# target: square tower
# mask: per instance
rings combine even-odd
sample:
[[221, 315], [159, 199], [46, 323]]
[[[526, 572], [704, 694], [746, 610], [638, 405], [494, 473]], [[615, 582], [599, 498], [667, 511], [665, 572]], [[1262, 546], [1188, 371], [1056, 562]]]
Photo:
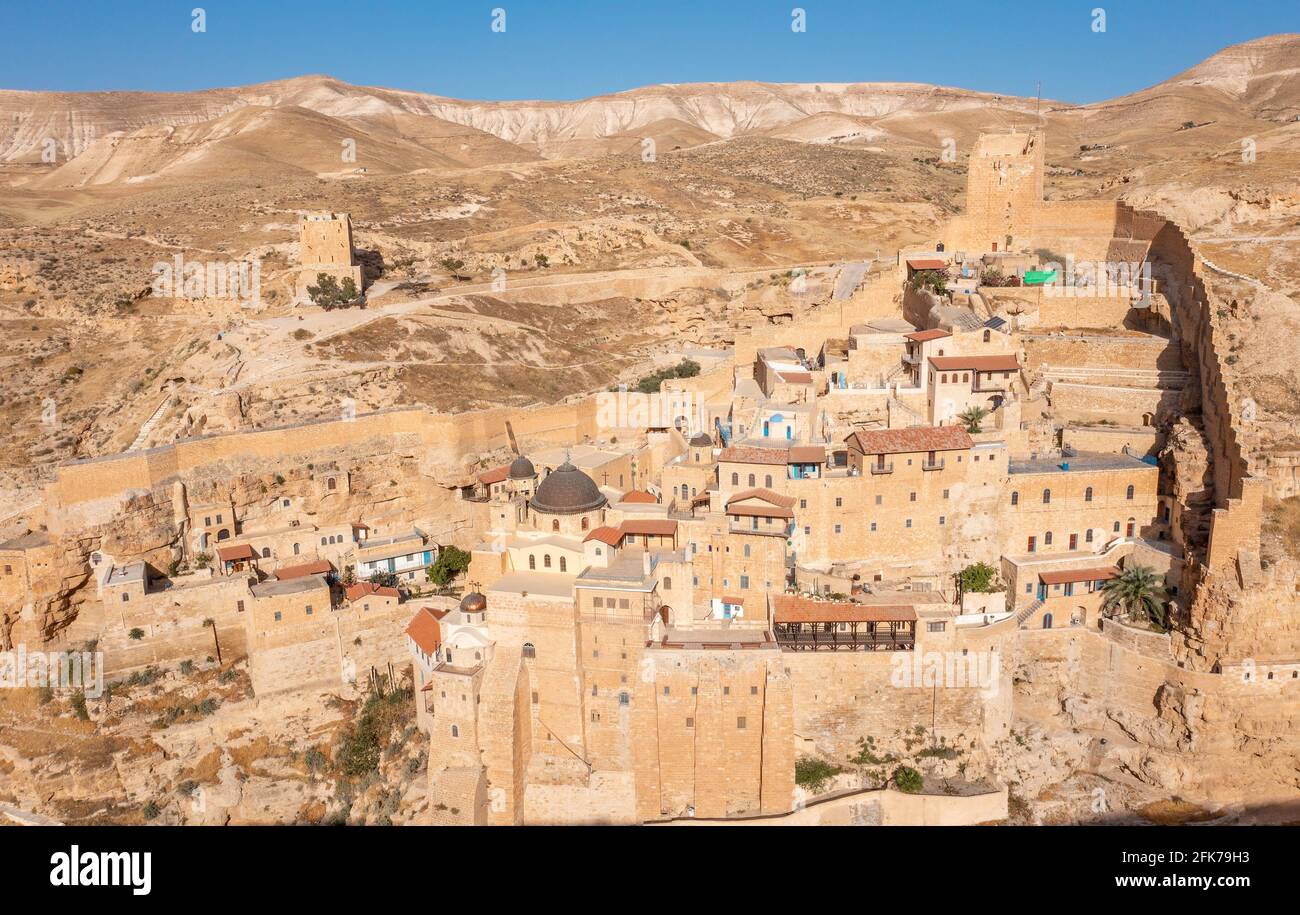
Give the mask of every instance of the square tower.
[[1043, 200], [1044, 176], [1044, 138], [1040, 131], [1027, 133], [981, 134], [968, 162], [966, 220], [970, 227], [970, 239], [980, 253], [1013, 251], [1026, 246], [1032, 234], [1036, 213]]
[[305, 214], [300, 224], [300, 270], [297, 294], [300, 300], [308, 299], [307, 287], [316, 284], [320, 274], [332, 276], [341, 286], [345, 279], [352, 278], [359, 294], [363, 287], [362, 269], [354, 257], [350, 219], [348, 213], [330, 213]]

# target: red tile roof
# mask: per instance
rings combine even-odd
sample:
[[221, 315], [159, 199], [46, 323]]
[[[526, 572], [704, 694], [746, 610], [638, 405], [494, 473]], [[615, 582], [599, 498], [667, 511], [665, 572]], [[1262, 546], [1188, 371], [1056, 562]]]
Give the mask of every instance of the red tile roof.
[[278, 568], [273, 574], [274, 578], [281, 581], [293, 579], [315, 574], [323, 574], [332, 571], [333, 567], [329, 561], [322, 559], [306, 563]]
[[925, 342], [952, 336], [950, 331], [935, 328], [907, 334], [904, 334], [905, 338], [916, 342]]
[[826, 455], [824, 446], [793, 446], [788, 453], [788, 463], [824, 463]]
[[724, 596], [719, 597], [720, 601], [725, 604], [739, 606], [743, 606], [744, 602], [743, 598], [731, 596]]
[[584, 542], [593, 540], [597, 540], [611, 546], [617, 546], [621, 541], [622, 535], [621, 531], [617, 528], [609, 526], [603, 526], [590, 531], [584, 539]]
[[647, 519], [625, 520], [620, 528], [623, 535], [634, 534], [666, 536], [676, 536], [678, 522], [674, 520]]
[[1049, 585], [1090, 581], [1099, 581], [1113, 579], [1119, 575], [1119, 569], [1115, 567], [1094, 567], [1086, 568], [1046, 572], [1040, 573], [1039, 577], [1042, 582]]
[[655, 496], [648, 492], [641, 490], [631, 490], [623, 494], [621, 501], [630, 503], [645, 504], [653, 504], [658, 502]]
[[936, 370], [945, 371], [960, 370], [987, 371], [1017, 371], [1019, 367], [1018, 359], [1015, 354], [979, 355], [931, 356], [929, 361]]
[[789, 519], [794, 517], [792, 509], [773, 505], [763, 506], [750, 506], [729, 504], [724, 511], [727, 515], [751, 517], [775, 517]]
[[908, 267], [917, 270], [942, 270], [947, 268], [948, 264], [945, 260], [934, 258], [914, 258], [906, 261]]
[[224, 562], [254, 559], [258, 558], [255, 550], [249, 544], [239, 544], [226, 547], [218, 547], [217, 552], [219, 559]]
[[510, 465], [501, 465], [478, 474], [478, 480], [485, 485], [489, 485], [504, 481], [507, 477]]
[[400, 598], [400, 593], [396, 588], [378, 585], [370, 582], [360, 582], [345, 588], [345, 598], [351, 602], [373, 595], [396, 598]]
[[430, 608], [425, 607], [418, 611], [406, 628], [406, 633], [425, 654], [430, 655], [435, 654], [441, 642], [441, 628], [437, 619]]
[[900, 622], [917, 620], [916, 612], [911, 605], [869, 605], [850, 602], [820, 601], [793, 595], [780, 595], [773, 598], [774, 620], [779, 623], [836, 622]]
[[895, 429], [879, 430], [864, 430], [853, 433], [845, 440], [865, 454], [887, 454], [955, 450], [971, 448], [974, 442], [968, 433], [959, 426], [944, 426], [938, 427], [919, 426]]
[[796, 501], [795, 497], [782, 495], [770, 489], [759, 487], [736, 493], [727, 501], [728, 507], [733, 503], [753, 498], [760, 499], [771, 504], [787, 508], [792, 508]]
[[786, 465], [789, 451], [784, 450], [760, 448], [744, 446], [723, 448], [719, 458], [720, 462], [745, 463], [775, 465]]

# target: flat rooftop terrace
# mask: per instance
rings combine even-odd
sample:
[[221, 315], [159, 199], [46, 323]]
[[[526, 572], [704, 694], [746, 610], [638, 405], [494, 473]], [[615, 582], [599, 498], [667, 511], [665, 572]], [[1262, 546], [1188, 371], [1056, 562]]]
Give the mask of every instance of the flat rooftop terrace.
[[1069, 456], [1058, 456], [1034, 458], [1026, 460], [1013, 460], [1009, 462], [1008, 473], [1015, 474], [1054, 473], [1080, 471], [1097, 471], [1155, 469], [1156, 465], [1152, 464], [1130, 455], [1119, 453], [1082, 452]]

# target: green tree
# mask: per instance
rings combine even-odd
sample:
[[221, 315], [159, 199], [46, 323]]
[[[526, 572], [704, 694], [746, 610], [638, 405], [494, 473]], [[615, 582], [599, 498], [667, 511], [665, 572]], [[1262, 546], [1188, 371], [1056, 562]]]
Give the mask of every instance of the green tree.
[[346, 277], [341, 284], [333, 277], [319, 272], [316, 285], [307, 287], [307, 293], [313, 303], [327, 310], [345, 307], [356, 303], [359, 298], [359, 291], [354, 280], [350, 277]]
[[143, 630], [137, 627], [130, 629], [128, 636], [133, 640], [142, 640], [145, 634]]
[[469, 553], [453, 545], [449, 545], [442, 548], [439, 552], [438, 558], [426, 570], [427, 577], [430, 582], [444, 588], [454, 578], [468, 569], [471, 558]]
[[995, 590], [994, 584], [997, 574], [995, 567], [983, 562], [979, 562], [964, 568], [960, 574], [960, 580], [964, 591], [975, 593], [988, 593]]
[[1126, 568], [1116, 577], [1107, 582], [1103, 587], [1104, 596], [1102, 604], [1103, 611], [1108, 611], [1112, 614], [1122, 611], [1131, 621], [1144, 618], [1160, 631], [1169, 629], [1165, 604], [1167, 594], [1159, 578], [1150, 567], [1138, 565]]
[[988, 415], [988, 410], [979, 406], [971, 406], [966, 410], [959, 414], [958, 418], [964, 425], [968, 433], [980, 433], [982, 430], [981, 424], [983, 419]]
[[941, 270], [920, 270], [913, 276], [912, 281], [913, 288], [918, 289], [929, 287], [938, 295], [944, 295], [947, 291], [947, 275]]

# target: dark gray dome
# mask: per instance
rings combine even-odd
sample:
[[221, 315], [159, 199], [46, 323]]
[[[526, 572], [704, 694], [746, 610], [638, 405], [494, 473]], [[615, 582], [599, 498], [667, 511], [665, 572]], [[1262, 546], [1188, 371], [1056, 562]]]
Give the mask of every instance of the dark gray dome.
[[536, 472], [534, 466], [527, 457], [520, 455], [510, 464], [508, 472], [508, 478], [512, 480], [530, 479], [536, 476]]
[[689, 440], [689, 445], [697, 447], [704, 447], [713, 445], [713, 441], [710, 435], [704, 432], [698, 433]]
[[531, 501], [532, 508], [536, 511], [549, 514], [574, 514], [599, 509], [608, 502], [596, 484], [589, 476], [566, 461], [543, 479]]

